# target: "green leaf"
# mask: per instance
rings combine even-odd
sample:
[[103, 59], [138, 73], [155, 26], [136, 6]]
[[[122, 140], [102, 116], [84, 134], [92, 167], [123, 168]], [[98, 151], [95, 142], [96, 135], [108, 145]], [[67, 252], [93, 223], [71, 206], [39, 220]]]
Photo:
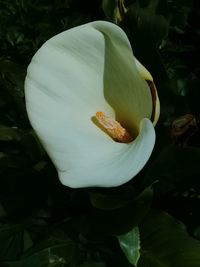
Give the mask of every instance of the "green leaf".
[[104, 12], [107, 17], [107, 18], [112, 19], [114, 18], [114, 14], [117, 7], [117, 0], [103, 0], [102, 3], [102, 8]]
[[[4, 261], [7, 260], [11, 261], [12, 260], [16, 260], [24, 250], [24, 246], [23, 246], [25, 241], [24, 239], [24, 235], [23, 226], [21, 225], [6, 225], [2, 224], [1, 226], [0, 224], [0, 241], [1, 239], [0, 246], [0, 261]], [[27, 239], [27, 237], [28, 233], [25, 233]]]
[[133, 265], [137, 267], [137, 263], [140, 257], [140, 240], [139, 229], [140, 228], [136, 227], [129, 232], [122, 235], [118, 236], [118, 240], [121, 248], [125, 254], [129, 262]]
[[85, 263], [84, 263], [80, 265], [76, 266], [79, 267], [105, 267], [107, 266], [103, 263], [93, 262], [87, 262]]
[[100, 236], [105, 235], [120, 235], [125, 233], [129, 231], [140, 222], [149, 210], [152, 203], [153, 191], [151, 187], [148, 187], [136, 198], [131, 202], [124, 206], [117, 209], [111, 210], [97, 210], [87, 217], [87, 222], [89, 230], [88, 233], [92, 239], [96, 235]]
[[19, 141], [21, 139], [21, 135], [20, 131], [16, 128], [7, 127], [2, 125], [0, 125], [0, 141]]
[[31, 237], [28, 231], [26, 230], [24, 230], [23, 235], [23, 251], [25, 252], [33, 246], [33, 242]]
[[25, 254], [24, 255], [20, 260], [12, 262], [5, 262], [3, 266], [8, 267], [52, 267], [75, 266], [75, 262], [78, 260], [77, 253], [77, 248], [75, 243], [70, 240], [59, 240], [52, 238], [50, 238], [50, 239], [38, 244], [36, 247], [34, 247]]
[[102, 190], [93, 190], [89, 192], [90, 200], [92, 205], [96, 208], [104, 210], [111, 210], [119, 208], [124, 206], [131, 202], [137, 197], [135, 189], [131, 186], [123, 186], [118, 189], [115, 188], [115, 190], [104, 190], [102, 193]]
[[193, 238], [188, 234], [184, 225], [180, 222], [168, 214], [164, 212], [158, 211], [151, 211], [144, 219], [142, 223], [139, 225], [141, 246], [141, 256], [138, 262], [138, 267], [200, 267], [200, 242]]
[[[164, 16], [150, 12], [148, 9], [141, 8], [138, 4], [139, 1], [134, 1], [134, 3], [130, 5], [121, 22], [120, 25], [128, 36], [135, 55], [138, 60], [148, 69], [154, 78], [158, 87], [158, 82], [162, 82], [167, 80], [167, 74], [164, 66], [160, 56], [158, 48], [168, 33], [168, 23]], [[159, 88], [162, 90], [162, 87]]]

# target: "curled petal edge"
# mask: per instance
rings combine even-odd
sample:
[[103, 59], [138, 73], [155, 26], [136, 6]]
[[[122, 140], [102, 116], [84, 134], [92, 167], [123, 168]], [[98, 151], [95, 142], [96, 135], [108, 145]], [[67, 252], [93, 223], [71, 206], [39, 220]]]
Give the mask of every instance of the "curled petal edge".
[[117, 156], [113, 156], [113, 162], [108, 166], [104, 166], [104, 165], [96, 167], [97, 166], [88, 166], [88, 169], [80, 169], [75, 167], [70, 171], [58, 171], [60, 181], [64, 185], [72, 188], [93, 187], [116, 187], [121, 185], [129, 181], [140, 172], [147, 162], [153, 150], [155, 142], [155, 131], [152, 123], [149, 119], [145, 118], [140, 122], [140, 129], [138, 137], [131, 143], [126, 145], [127, 146], [121, 154]]

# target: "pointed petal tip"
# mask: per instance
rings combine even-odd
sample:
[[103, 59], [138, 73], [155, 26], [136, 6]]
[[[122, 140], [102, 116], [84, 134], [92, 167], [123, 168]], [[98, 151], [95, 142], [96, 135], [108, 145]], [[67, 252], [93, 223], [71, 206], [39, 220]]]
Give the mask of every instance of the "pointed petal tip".
[[153, 82], [153, 78], [149, 71], [135, 58], [135, 61], [137, 69], [140, 74], [145, 80], [149, 80], [149, 81]]

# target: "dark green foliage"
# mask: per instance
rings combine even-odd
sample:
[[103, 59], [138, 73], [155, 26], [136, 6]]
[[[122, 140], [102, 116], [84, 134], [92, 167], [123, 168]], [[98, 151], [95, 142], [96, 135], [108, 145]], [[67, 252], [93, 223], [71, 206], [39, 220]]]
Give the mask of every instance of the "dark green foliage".
[[186, 231], [185, 227], [178, 221], [174, 220], [174, 218], [163, 212], [157, 211], [151, 211], [146, 217], [143, 223], [139, 227], [140, 231], [141, 251], [141, 257], [138, 263], [138, 267], [144, 267], [148, 266], [161, 267], [161, 266], [166, 267], [198, 267], [199, 265], [200, 257], [199, 253], [200, 249], [200, 242], [190, 237]]
[[186, 231], [185, 226], [165, 212], [151, 210], [145, 217], [144, 219], [138, 227], [133, 228], [130, 232], [125, 234], [118, 237], [120, 244], [130, 263], [135, 266], [142, 267], [150, 266], [159, 267], [182, 267], [186, 266], [195, 267], [199, 266], [200, 255], [199, 254], [200, 247], [200, 243], [189, 235]]

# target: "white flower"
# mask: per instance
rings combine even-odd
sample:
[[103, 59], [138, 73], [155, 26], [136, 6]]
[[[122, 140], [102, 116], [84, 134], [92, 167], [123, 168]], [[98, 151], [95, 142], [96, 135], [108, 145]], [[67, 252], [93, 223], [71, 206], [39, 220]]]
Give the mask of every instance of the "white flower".
[[[159, 114], [159, 102], [151, 74], [133, 56], [130, 44], [126, 35], [119, 27], [111, 23], [103, 21], [96, 21], [68, 30], [57, 35], [46, 42], [34, 56], [28, 68], [25, 84], [25, 92], [27, 112], [31, 123], [51, 159], [57, 168], [60, 181], [65, 185], [75, 188], [93, 186], [109, 187], [118, 186], [125, 183], [134, 177], [144, 166], [150, 157], [155, 141], [154, 125], [157, 121]], [[109, 124], [112, 120], [117, 120], [126, 130], [133, 138], [125, 143], [114, 140], [107, 131], [106, 125], [100, 125], [95, 116], [96, 113], [105, 115], [105, 122]]]

